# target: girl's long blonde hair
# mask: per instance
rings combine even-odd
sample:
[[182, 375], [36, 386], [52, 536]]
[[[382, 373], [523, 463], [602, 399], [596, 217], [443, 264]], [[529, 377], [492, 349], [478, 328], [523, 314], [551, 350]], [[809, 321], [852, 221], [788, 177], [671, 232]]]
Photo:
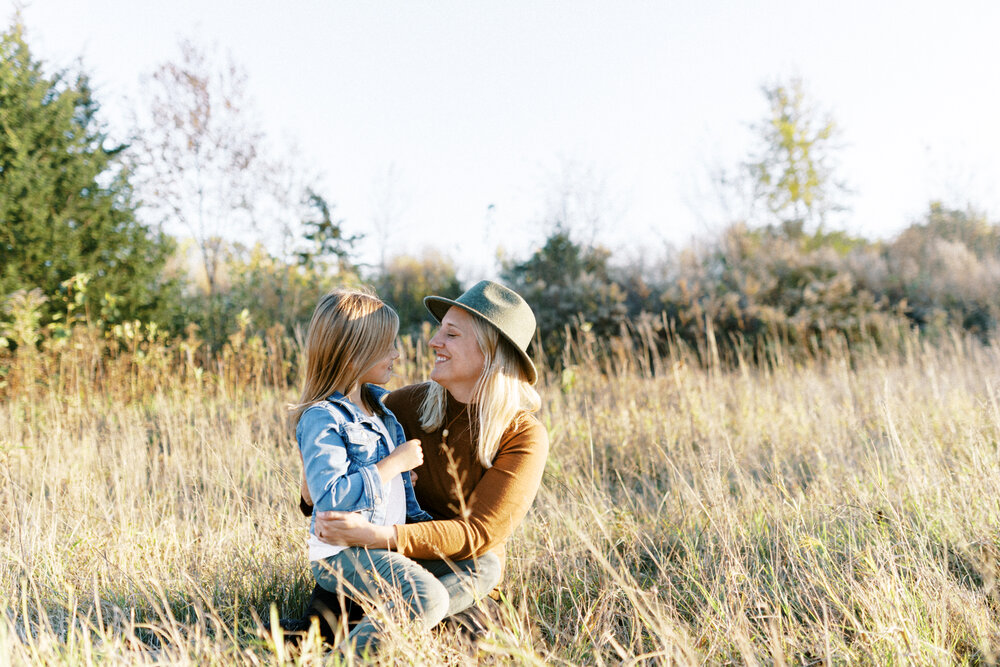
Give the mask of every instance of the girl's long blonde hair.
[[[476, 420], [469, 418], [478, 460], [486, 468], [491, 468], [503, 435], [518, 420], [540, 409], [540, 397], [528, 380], [517, 352], [510, 343], [501, 336], [496, 328], [478, 316], [472, 315], [473, 330], [485, 360], [483, 370], [473, 390], [468, 409], [475, 410]], [[447, 398], [447, 391], [436, 382], [431, 381], [420, 408], [420, 425], [427, 433], [440, 427], [444, 420]], [[472, 427], [478, 421], [478, 429]]]
[[[305, 343], [306, 367], [303, 389], [298, 402], [290, 406], [292, 425], [296, 424], [302, 413], [309, 407], [338, 391], [349, 395], [363, 373], [388, 353], [395, 341], [399, 327], [399, 319], [395, 311], [376, 296], [373, 292], [355, 289], [336, 289], [321, 298], [311, 318]], [[369, 399], [366, 395], [363, 399], [369, 409], [376, 410], [378, 405], [368, 405]]]

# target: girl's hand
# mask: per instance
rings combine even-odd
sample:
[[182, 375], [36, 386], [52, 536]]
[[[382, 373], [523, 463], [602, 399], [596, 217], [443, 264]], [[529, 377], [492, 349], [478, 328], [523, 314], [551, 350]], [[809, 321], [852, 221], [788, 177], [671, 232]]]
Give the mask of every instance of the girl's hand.
[[399, 472], [409, 471], [423, 464], [423, 456], [421, 442], [419, 439], [411, 439], [397, 446], [387, 458], [395, 458], [400, 466]]
[[387, 456], [375, 464], [383, 483], [387, 483], [396, 476], [421, 465], [423, 461], [423, 455], [420, 440], [412, 439], [399, 445]]
[[316, 517], [315, 530], [317, 536], [321, 541], [336, 546], [352, 546], [393, 549], [396, 545], [395, 526], [379, 526], [372, 524], [359, 514], [353, 512], [325, 511], [318, 513]]

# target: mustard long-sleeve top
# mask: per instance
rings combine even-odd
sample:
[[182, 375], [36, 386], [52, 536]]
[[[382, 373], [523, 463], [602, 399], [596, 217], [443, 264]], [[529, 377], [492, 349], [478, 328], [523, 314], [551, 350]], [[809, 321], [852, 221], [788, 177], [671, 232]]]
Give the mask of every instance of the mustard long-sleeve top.
[[[435, 518], [431, 521], [397, 526], [397, 551], [410, 558], [464, 560], [493, 550], [503, 559], [505, 552], [504, 544], [529, 511], [540, 485], [549, 448], [548, 434], [542, 424], [532, 415], [523, 415], [504, 433], [492, 467], [486, 468], [479, 462], [472, 442], [469, 409], [449, 396], [443, 425], [430, 433], [424, 432], [419, 423], [419, 408], [428, 384], [406, 386], [385, 397], [385, 404], [397, 417], [408, 437], [422, 440], [424, 462], [417, 470], [416, 495], [421, 507]], [[442, 447], [442, 430], [448, 429], [447, 445]]]

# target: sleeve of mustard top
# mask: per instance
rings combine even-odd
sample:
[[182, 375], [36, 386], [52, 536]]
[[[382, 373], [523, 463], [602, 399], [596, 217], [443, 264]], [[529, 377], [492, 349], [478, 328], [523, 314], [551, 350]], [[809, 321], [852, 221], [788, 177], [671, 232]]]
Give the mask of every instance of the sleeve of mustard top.
[[411, 558], [463, 560], [480, 555], [503, 543], [518, 526], [532, 505], [540, 485], [548, 451], [548, 435], [538, 419], [530, 418], [519, 429], [505, 436], [492, 467], [486, 471], [469, 499], [466, 518], [439, 520], [397, 526], [397, 551]]

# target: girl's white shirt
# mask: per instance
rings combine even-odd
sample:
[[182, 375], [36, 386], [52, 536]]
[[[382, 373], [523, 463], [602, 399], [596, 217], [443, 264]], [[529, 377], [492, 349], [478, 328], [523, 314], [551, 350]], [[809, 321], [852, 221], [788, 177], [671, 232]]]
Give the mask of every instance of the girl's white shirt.
[[[401, 474], [396, 474], [387, 484], [386, 502], [387, 502], [385, 523], [381, 524], [388, 526], [406, 523], [406, 500], [403, 479]], [[381, 418], [376, 415], [372, 418], [388, 439], [390, 454], [396, 447]]]

